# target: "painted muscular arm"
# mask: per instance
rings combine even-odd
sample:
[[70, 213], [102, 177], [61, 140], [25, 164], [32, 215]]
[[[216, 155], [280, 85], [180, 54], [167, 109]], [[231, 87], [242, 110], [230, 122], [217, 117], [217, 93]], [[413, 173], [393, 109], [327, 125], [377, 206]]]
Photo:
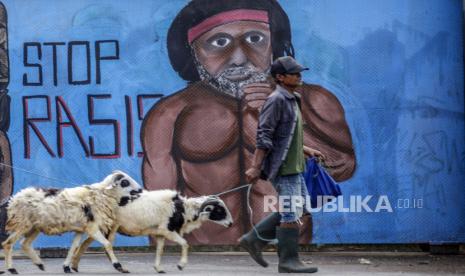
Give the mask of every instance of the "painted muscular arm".
[[142, 168], [142, 172], [144, 187], [149, 190], [160, 189], [176, 189], [177, 183], [176, 165], [171, 153], [173, 137], [174, 127], [177, 118], [179, 114], [185, 106], [182, 100], [177, 100], [179, 94], [162, 100], [155, 105], [147, 114], [143, 122], [141, 129], [141, 139], [144, 155]]
[[344, 110], [338, 99], [330, 92], [321, 86], [305, 84], [298, 90], [302, 96], [302, 113], [304, 120], [304, 144], [309, 147], [321, 151], [325, 157], [326, 164], [330, 167], [329, 171], [336, 181], [343, 181], [348, 179], [353, 175], [356, 165], [356, 159], [350, 131], [345, 118]]
[[[10, 143], [8, 139], [7, 132], [10, 125], [10, 97], [6, 94], [6, 90], [0, 91], [0, 201], [7, 200], [13, 190], [13, 173], [11, 167], [11, 154]], [[1, 224], [1, 217], [0, 222]]]

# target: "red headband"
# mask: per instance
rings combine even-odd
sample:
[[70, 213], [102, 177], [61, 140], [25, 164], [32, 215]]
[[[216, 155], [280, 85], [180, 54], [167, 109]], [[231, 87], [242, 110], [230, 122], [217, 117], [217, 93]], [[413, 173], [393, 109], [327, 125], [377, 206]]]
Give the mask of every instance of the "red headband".
[[236, 21], [256, 21], [260, 22], [269, 23], [268, 13], [262, 10], [242, 9], [238, 9], [220, 13], [206, 19], [200, 23], [193, 27], [188, 30], [188, 39], [189, 45], [197, 38], [201, 35], [210, 30], [220, 25]]

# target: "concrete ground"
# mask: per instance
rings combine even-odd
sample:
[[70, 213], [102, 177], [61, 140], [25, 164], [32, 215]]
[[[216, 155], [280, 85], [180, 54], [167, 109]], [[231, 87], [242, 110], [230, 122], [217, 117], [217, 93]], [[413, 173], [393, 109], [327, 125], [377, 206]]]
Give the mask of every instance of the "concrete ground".
[[[465, 255], [431, 255], [427, 253], [415, 252], [411, 253], [405, 252], [398, 253], [394, 252], [314, 252], [301, 254], [303, 260], [319, 267], [319, 271], [316, 275], [459, 275], [465, 275]], [[268, 268], [263, 268], [254, 263], [250, 257], [242, 252], [209, 253], [205, 252], [192, 252], [189, 256], [189, 263], [182, 272], [177, 269], [176, 264], [179, 259], [179, 253], [166, 253], [163, 257], [162, 264], [168, 275], [199, 275], [203, 276], [212, 275], [277, 275], [277, 264], [278, 260], [275, 253], [269, 252], [265, 253], [265, 257], [271, 264]], [[121, 275], [111, 265], [103, 253], [93, 253], [84, 255], [78, 272], [73, 274], [82, 276], [95, 275]], [[158, 274], [153, 270], [154, 253], [116, 253], [120, 261], [133, 275], [151, 275]], [[63, 258], [43, 258], [46, 271], [41, 271], [27, 259], [19, 256], [13, 260], [20, 275], [64, 275], [62, 268]]]

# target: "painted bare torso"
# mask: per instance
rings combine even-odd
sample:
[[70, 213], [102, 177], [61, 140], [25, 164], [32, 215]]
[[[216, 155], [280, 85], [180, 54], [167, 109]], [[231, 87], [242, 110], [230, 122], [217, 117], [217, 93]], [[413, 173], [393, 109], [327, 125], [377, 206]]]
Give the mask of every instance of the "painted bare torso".
[[[220, 95], [208, 86], [198, 86], [166, 99], [170, 102], [176, 102], [179, 108], [180, 100], [173, 98], [182, 94], [182, 106], [166, 131], [171, 132], [171, 157], [169, 162], [175, 167], [171, 179], [164, 177], [159, 178], [156, 173], [149, 177], [146, 168], [149, 166], [144, 166], [144, 185], [151, 190], [169, 186], [182, 191], [186, 196], [193, 196], [214, 194], [246, 184], [244, 174], [245, 168], [249, 167], [251, 163], [254, 149], [257, 118], [250, 112], [242, 111], [243, 103], [229, 96]], [[233, 211], [234, 226], [227, 229], [221, 226], [210, 224], [199, 231], [194, 231], [191, 235], [194, 242], [207, 243], [234, 244], [243, 231], [248, 230], [248, 217], [243, 217], [245, 213], [244, 205], [245, 189], [240, 191], [221, 196], [225, 202]], [[260, 183], [264, 185], [254, 185], [251, 202], [253, 202], [255, 220], [257, 221], [263, 216], [262, 205], [263, 195], [275, 193], [270, 183]], [[149, 139], [152, 126], [159, 123], [144, 124], [144, 137], [148, 138], [147, 142], [154, 140]], [[156, 152], [146, 151], [151, 147], [144, 147], [146, 154], [157, 156]], [[153, 166], [154, 171], [161, 170], [161, 166]], [[146, 120], [151, 121], [151, 113]]]

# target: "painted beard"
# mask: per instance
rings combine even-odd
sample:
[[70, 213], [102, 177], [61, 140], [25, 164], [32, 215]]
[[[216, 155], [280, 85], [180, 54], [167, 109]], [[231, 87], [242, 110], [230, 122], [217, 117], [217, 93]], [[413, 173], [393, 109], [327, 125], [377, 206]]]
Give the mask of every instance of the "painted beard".
[[238, 99], [240, 99], [243, 95], [242, 87], [248, 84], [255, 83], [265, 82], [267, 79], [267, 73], [259, 72], [256, 68], [249, 66], [242, 66], [232, 67], [227, 69], [223, 71], [219, 74], [215, 76], [211, 75], [205, 68], [202, 64], [195, 59], [196, 63], [197, 70], [201, 79], [202, 80], [208, 82], [212, 86], [223, 93], [227, 94]]

